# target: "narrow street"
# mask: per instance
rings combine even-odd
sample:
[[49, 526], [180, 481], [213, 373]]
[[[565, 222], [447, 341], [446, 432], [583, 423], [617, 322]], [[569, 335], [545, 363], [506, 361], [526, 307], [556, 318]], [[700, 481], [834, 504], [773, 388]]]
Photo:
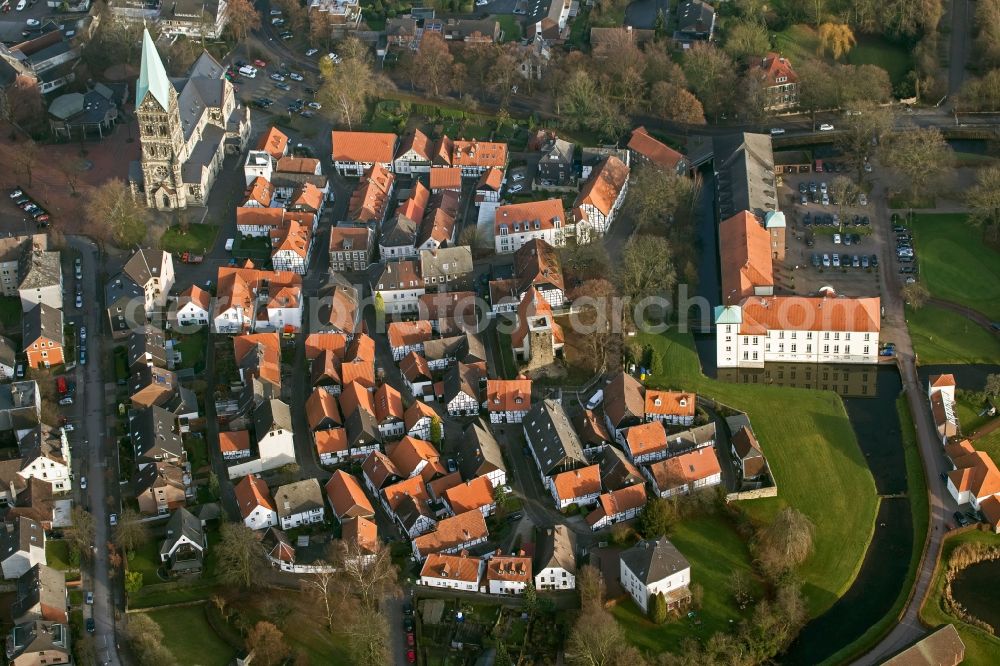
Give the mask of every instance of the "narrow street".
[[88, 486], [84, 502], [89, 508], [95, 523], [94, 547], [89, 575], [84, 577], [94, 594], [93, 615], [96, 624], [95, 647], [98, 657], [118, 666], [121, 662], [115, 646], [117, 642], [115, 619], [123, 603], [122, 590], [110, 576], [108, 552], [105, 546], [111, 539], [109, 514], [121, 512], [117, 444], [106, 422], [107, 395], [102, 372], [104, 350], [101, 317], [98, 259], [97, 248], [90, 240], [80, 237], [70, 237], [70, 246], [81, 253], [83, 280], [83, 322], [90, 332], [87, 343], [89, 363], [76, 367], [78, 395], [82, 397], [84, 418], [71, 435], [75, 443], [74, 459], [80, 467], [76, 479], [87, 476]]

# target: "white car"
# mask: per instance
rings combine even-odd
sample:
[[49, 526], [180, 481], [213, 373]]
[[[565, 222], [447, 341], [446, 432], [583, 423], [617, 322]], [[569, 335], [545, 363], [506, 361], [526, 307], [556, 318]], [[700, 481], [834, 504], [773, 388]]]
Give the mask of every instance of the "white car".
[[19, 0], [18, 4], [16, 6], [16, 11], [22, 11], [26, 8], [27, 4], [27, 0]]
[[258, 70], [254, 67], [249, 65], [245, 65], [239, 69], [239, 73], [244, 76], [248, 78], [255, 78]]
[[316, 110], [320, 110], [323, 106], [318, 102], [313, 101], [308, 103], [307, 106], [312, 109]]
[[271, 17], [272, 16], [280, 16], [283, 12], [279, 9], [271, 9], [269, 13]]
[[116, 513], [112, 513], [109, 517], [109, 522], [111, 526], [116, 526], [118, 522], [118, 517]]
[[81, 326], [80, 329], [79, 334], [81, 343], [86, 341], [87, 337], [87, 330], [85, 326]]
[[774, 128], [770, 128], [770, 134], [773, 136], [781, 135], [785, 133], [787, 131], [783, 128], [778, 127]]
[[523, 188], [524, 187], [520, 184], [516, 184], [511, 187], [507, 190], [511, 193], [516, 193], [520, 192]]
[[867, 206], [868, 202], [867, 197], [865, 193], [860, 193], [858, 199], [858, 203], [862, 206]]
[[824, 123], [819, 126], [819, 131], [832, 131], [835, 129], [833, 125], [828, 123]]
[[73, 398], [69, 396], [62, 398], [57, 402], [61, 406], [66, 406], [73, 405]]
[[834, 244], [841, 244], [841, 239], [842, 241], [840, 234], [834, 234], [833, 239]]
[[476, 0], [475, 5], [478, 6], [483, 6], [487, 5], [489, 0]]
[[332, 52], [327, 54], [326, 58], [330, 60], [335, 64], [340, 64], [342, 60], [336, 53], [332, 53]]
[[289, 73], [289, 78], [294, 81], [299, 82], [303, 81], [305, 79], [300, 74], [293, 72]]
[[77, 294], [76, 298], [75, 303], [76, 308], [79, 309], [83, 307], [83, 299], [82, 295], [78, 294]]
[[64, 432], [72, 432], [76, 429], [75, 428], [72, 424], [68, 423], [64, 425], [63, 424], [62, 428]]
[[512, 179], [515, 181], [519, 181], [524, 179], [525, 175], [521, 172], [517, 172], [512, 175]]
[[311, 57], [317, 54], [318, 53], [318, 49], [314, 48], [309, 48], [305, 53], [306, 57]]
[[26, 25], [29, 27], [37, 27], [40, 25], [40, 21], [37, 19], [30, 18], [26, 20]]
[[87, 489], [87, 477], [82, 475], [80, 484], [80, 488], [84, 490]]

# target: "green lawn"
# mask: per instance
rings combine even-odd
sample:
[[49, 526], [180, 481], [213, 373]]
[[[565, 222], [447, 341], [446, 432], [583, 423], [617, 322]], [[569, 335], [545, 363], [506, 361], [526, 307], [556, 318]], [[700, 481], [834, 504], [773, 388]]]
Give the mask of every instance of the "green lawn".
[[[685, 617], [662, 625], [652, 623], [631, 600], [622, 601], [611, 610], [625, 630], [628, 639], [640, 649], [655, 654], [677, 651], [685, 638], [692, 637], [704, 640], [719, 631], [727, 630], [730, 621], [739, 622], [743, 617], [728, 594], [728, 581], [732, 571], [743, 570], [752, 576], [750, 557], [747, 547], [728, 519], [722, 516], [697, 516], [678, 524], [668, 536], [671, 541], [691, 563], [691, 583], [701, 585], [704, 591], [702, 607], [697, 617], [701, 624], [695, 625]], [[755, 589], [752, 596], [759, 598], [761, 590]]]
[[182, 354], [181, 368], [192, 368], [197, 372], [204, 369], [204, 359], [207, 340], [207, 330], [203, 329], [193, 333], [181, 335], [177, 336], [176, 349]]
[[912, 513], [914, 538], [907, 575], [896, 600], [889, 612], [859, 638], [832, 655], [823, 663], [833, 665], [847, 662], [871, 649], [897, 622], [914, 584], [924, 544], [926, 539], [929, 516], [925, 475], [916, 438], [916, 433], [906, 397], [901, 394], [896, 403], [903, 442], [908, 484], [908, 494]]
[[142, 573], [144, 586], [153, 585], [164, 582], [157, 574], [157, 570], [160, 566], [159, 553], [159, 544], [157, 539], [151, 539], [148, 543], [135, 551], [131, 555], [128, 559], [127, 566], [130, 571], [136, 571]]
[[775, 34], [775, 50], [788, 58], [794, 63], [815, 59], [819, 43], [818, 36], [815, 29], [810, 26], [799, 24], [794, 24]]
[[62, 571], [66, 571], [71, 569], [69, 562], [69, 545], [67, 541], [61, 540], [50, 540], [45, 541], [45, 551], [47, 564], [48, 566]]
[[975, 449], [985, 451], [999, 467], [1000, 465], [1000, 430], [995, 430], [988, 435], [974, 441]]
[[941, 605], [941, 597], [944, 584], [945, 564], [956, 547], [964, 542], [981, 542], [1000, 547], [1000, 536], [976, 531], [972, 531], [950, 537], [943, 543], [941, 564], [920, 613], [921, 620], [927, 625], [934, 627], [949, 623], [954, 623], [966, 647], [964, 663], [974, 665], [1000, 663], [1000, 639], [945, 613]]
[[503, 32], [503, 42], [516, 42], [520, 41], [522, 32], [520, 23], [515, 15], [509, 15], [505, 14], [497, 17], [499, 23]]
[[1000, 340], [973, 322], [956, 313], [929, 305], [925, 305], [917, 311], [907, 307], [906, 314], [908, 328], [912, 343], [920, 364], [924, 365], [954, 363], [996, 363], [1000, 357]]
[[961, 304], [978, 310], [993, 320], [1000, 320], [1000, 254], [984, 244], [980, 232], [968, 223], [965, 214], [918, 214], [913, 224], [913, 229], [922, 278], [933, 296]]
[[775, 477], [778, 489], [778, 497], [741, 502], [740, 506], [755, 521], [767, 521], [783, 506], [793, 506], [808, 516], [816, 526], [814, 553], [801, 568], [800, 575], [811, 615], [816, 616], [829, 608], [848, 588], [856, 576], [872, 536], [878, 503], [874, 481], [858, 446], [840, 398], [833, 392], [769, 386], [724, 383], [706, 378], [701, 372], [691, 335], [669, 332], [663, 335], [641, 335], [636, 338], [653, 350], [651, 385], [689, 389], [748, 413]]
[[203, 437], [188, 436], [185, 440], [185, 448], [188, 454], [188, 458], [191, 463], [193, 473], [197, 475], [201, 469], [209, 466], [209, 459], [206, 442]]
[[211, 627], [205, 617], [205, 608], [201, 605], [151, 611], [147, 614], [160, 625], [164, 635], [164, 643], [179, 663], [186, 664], [197, 664], [201, 666], [227, 666], [235, 655], [231, 647], [220, 638]]
[[20, 334], [21, 326], [22, 306], [19, 298], [15, 297], [0, 297], [0, 321], [5, 335], [10, 335], [15, 333]]
[[220, 228], [214, 225], [193, 223], [184, 231], [177, 225], [168, 228], [161, 239], [161, 246], [163, 250], [173, 253], [191, 252], [196, 253], [206, 253], [213, 247]]
[[878, 36], [870, 35], [858, 35], [857, 44], [849, 53], [847, 57], [847, 62], [852, 65], [875, 65], [885, 69], [888, 73], [893, 86], [897, 85], [904, 80], [907, 74], [913, 67], [911, 52], [901, 45], [894, 44]]

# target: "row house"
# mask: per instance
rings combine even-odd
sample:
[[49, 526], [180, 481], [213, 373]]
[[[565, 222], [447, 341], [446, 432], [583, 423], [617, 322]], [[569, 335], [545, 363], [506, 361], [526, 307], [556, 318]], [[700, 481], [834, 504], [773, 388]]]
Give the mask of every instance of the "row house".
[[172, 256], [169, 252], [146, 249], [138, 249], [128, 260], [121, 271], [126, 277], [139, 287], [144, 296], [145, 310], [147, 316], [166, 305], [167, 297], [175, 284], [175, 276]]
[[329, 246], [331, 270], [339, 272], [364, 270], [371, 264], [374, 250], [374, 232], [366, 226], [338, 226], [330, 229], [330, 237]]
[[494, 167], [483, 173], [476, 185], [474, 202], [478, 205], [485, 203], [494, 203], [499, 202], [505, 179], [505, 173], [502, 169]]
[[286, 221], [278, 228], [271, 231], [270, 235], [272, 250], [272, 264], [275, 271], [285, 271], [302, 275], [306, 273], [312, 249], [313, 234], [310, 227], [295, 220], [291, 219]]
[[33, 244], [30, 249], [26, 248], [21, 254], [17, 274], [20, 280], [17, 286], [17, 294], [20, 298], [22, 311], [27, 312], [38, 305], [46, 305], [51, 308], [63, 309], [63, 279], [61, 265], [61, 254], [57, 251], [46, 251], [39, 245]]
[[329, 504], [334, 515], [341, 524], [349, 520], [358, 518], [373, 519], [375, 514], [375, 510], [356, 477], [341, 470], [337, 470], [326, 483], [325, 490]]
[[721, 468], [713, 447], [704, 447], [679, 455], [656, 462], [643, 468], [652, 486], [654, 492], [660, 497], [667, 498], [677, 495], [684, 495], [721, 484]]
[[441, 520], [437, 524], [434, 530], [416, 537], [412, 541], [412, 547], [416, 560], [422, 560], [432, 553], [454, 553], [466, 550], [485, 542], [490, 535], [483, 514], [479, 511], [474, 510]]
[[494, 488], [488, 477], [481, 476], [456, 485], [444, 491], [443, 500], [451, 512], [456, 515], [469, 511], [478, 510], [485, 516], [491, 515], [496, 509], [496, 503], [494, 495]]
[[405, 260], [396, 262], [389, 262], [378, 266], [376, 275], [371, 284], [372, 291], [377, 304], [380, 299], [387, 315], [405, 314], [417, 312], [419, 297], [425, 293], [424, 280], [420, 272], [420, 263], [414, 260]]
[[624, 437], [624, 451], [633, 464], [649, 463], [664, 459], [668, 456], [668, 444], [667, 435], [662, 422], [654, 421], [629, 427], [623, 431]]
[[465, 428], [462, 439], [459, 445], [459, 467], [461, 474], [464, 478], [476, 478], [483, 477], [488, 478], [494, 489], [507, 484], [506, 468], [500, 446], [486, 423], [481, 419], [477, 419]]
[[481, 392], [481, 384], [487, 374], [485, 364], [469, 364], [457, 363], [446, 370], [442, 378], [443, 388], [443, 400], [448, 414], [453, 417], [478, 415], [482, 404]]
[[439, 425], [440, 436], [443, 440], [444, 434], [444, 424], [437, 415], [433, 408], [423, 401], [417, 400], [407, 409], [404, 415], [405, 432], [411, 437], [426, 440], [431, 440], [432, 426], [436, 421]]
[[72, 488], [71, 465], [71, 451], [66, 434], [61, 428], [55, 430], [44, 424], [23, 432], [17, 441], [21, 464], [17, 474], [25, 480], [34, 478], [48, 482], [53, 493], [69, 492]]
[[597, 508], [586, 516], [586, 521], [593, 531], [597, 531], [618, 523], [636, 518], [641, 512], [647, 500], [644, 484], [637, 484], [599, 495]]
[[381, 226], [385, 220], [392, 201], [392, 195], [395, 185], [395, 177], [388, 169], [377, 164], [364, 172], [349, 200], [347, 212], [347, 220], [377, 228]]
[[254, 268], [249, 261], [245, 267], [222, 267], [218, 268], [217, 294], [213, 316], [213, 329], [215, 333], [231, 334], [254, 330], [283, 330], [287, 327], [297, 330], [301, 328], [302, 301], [301, 296], [302, 276], [288, 271], [265, 271]]
[[610, 156], [603, 161], [594, 169], [577, 196], [573, 207], [578, 243], [589, 243], [593, 238], [605, 235], [613, 223], [626, 195], [629, 177], [629, 167], [616, 157]]
[[361, 320], [362, 310], [358, 288], [350, 283], [347, 279], [338, 273], [330, 272], [319, 290], [319, 305], [315, 320], [313, 325], [318, 327], [318, 332], [343, 336], [346, 341], [352, 341], [361, 328]]
[[565, 216], [561, 199], [549, 199], [541, 201], [502, 205], [496, 208], [494, 228], [496, 254], [507, 254], [515, 252], [528, 241], [536, 238], [544, 240], [550, 245], [561, 248], [565, 243]]
[[430, 170], [430, 174], [429, 183], [431, 192], [435, 193], [443, 191], [448, 191], [461, 192], [462, 188], [462, 170], [458, 167], [440, 166]]
[[508, 148], [506, 143], [489, 142], [474, 140], [469, 141], [460, 139], [453, 140], [444, 135], [438, 143], [434, 157], [435, 166], [444, 166], [457, 167], [461, 169], [463, 177], [476, 177], [480, 176], [491, 168], [505, 169], [508, 161]]
[[430, 321], [405, 322], [389, 322], [387, 329], [387, 335], [393, 358], [397, 363], [410, 352], [424, 353], [424, 343], [432, 337], [432, 329]]
[[533, 583], [531, 558], [522, 555], [514, 556], [502, 556], [500, 549], [487, 560], [485, 575], [485, 583], [479, 591], [497, 595], [514, 595], [523, 594], [529, 585]]
[[409, 393], [418, 400], [430, 401], [434, 400], [433, 380], [432, 371], [425, 357], [415, 352], [411, 352], [399, 362], [399, 369]]
[[526, 378], [513, 380], [493, 379], [487, 380], [486, 398], [485, 406], [489, 414], [491, 423], [521, 423], [531, 407], [531, 400], [532, 380]]
[[359, 177], [376, 164], [386, 170], [392, 169], [398, 138], [395, 134], [389, 133], [342, 131], [332, 131], [331, 136], [333, 168], [343, 177]]
[[372, 400], [375, 418], [379, 432], [383, 440], [389, 440], [402, 437], [405, 433], [405, 410], [400, 392], [388, 383], [383, 383], [375, 392]]
[[446, 190], [432, 194], [427, 209], [417, 230], [414, 246], [417, 251], [434, 251], [440, 248], [453, 246], [455, 242], [457, 222], [460, 211], [460, 193]]
[[596, 502], [601, 493], [600, 465], [590, 465], [584, 467], [560, 473], [548, 478], [548, 488], [556, 504], [557, 509], [562, 510], [567, 508], [571, 505], [582, 506], [589, 506]]
[[410, 130], [403, 136], [393, 162], [393, 169], [396, 174], [408, 174], [427, 173], [431, 171], [432, 159], [432, 142], [423, 132], [415, 128]]
[[457, 555], [430, 553], [421, 568], [420, 577], [418, 583], [425, 586], [446, 589], [450, 589], [471, 592], [479, 592], [479, 581], [482, 576], [484, 567], [484, 562], [481, 558], [471, 557], [464, 551]]

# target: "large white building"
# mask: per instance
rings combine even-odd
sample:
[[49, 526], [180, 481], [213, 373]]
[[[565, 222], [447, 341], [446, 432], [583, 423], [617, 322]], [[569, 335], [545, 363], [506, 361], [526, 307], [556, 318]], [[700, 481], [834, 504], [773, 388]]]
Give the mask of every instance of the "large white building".
[[644, 540], [620, 554], [620, 581], [623, 588], [629, 594], [644, 613], [648, 611], [650, 599], [654, 594], [665, 594], [668, 608], [675, 608], [686, 602], [690, 597], [689, 587], [690, 581], [690, 565], [678, 549], [663, 536], [656, 540]]
[[496, 210], [494, 224], [495, 248], [496, 254], [507, 254], [515, 252], [524, 244], [535, 238], [544, 240], [556, 248], [565, 245], [566, 219], [561, 200], [555, 198], [549, 200], [499, 206]]
[[796, 296], [749, 296], [736, 305], [720, 306], [715, 309], [718, 367], [763, 367], [766, 362], [872, 364], [878, 362], [880, 322], [880, 301], [878, 297], [860, 298], [803, 297]]

